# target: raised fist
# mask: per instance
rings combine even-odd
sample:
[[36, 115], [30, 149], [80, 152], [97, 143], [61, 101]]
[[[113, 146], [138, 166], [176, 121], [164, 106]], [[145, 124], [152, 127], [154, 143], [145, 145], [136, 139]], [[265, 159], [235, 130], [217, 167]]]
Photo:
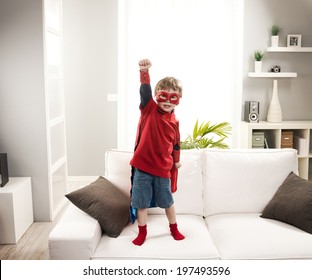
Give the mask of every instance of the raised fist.
[[152, 66], [152, 65], [149, 59], [143, 59], [139, 61], [140, 70], [145, 72], [146, 71]]

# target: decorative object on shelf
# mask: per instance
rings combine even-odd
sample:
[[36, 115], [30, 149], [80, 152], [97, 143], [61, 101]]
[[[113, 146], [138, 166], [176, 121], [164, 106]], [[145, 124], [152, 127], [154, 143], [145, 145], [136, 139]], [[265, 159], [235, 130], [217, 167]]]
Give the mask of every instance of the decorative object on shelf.
[[303, 137], [298, 136], [294, 136], [294, 148], [297, 149], [298, 153], [298, 156], [301, 156], [305, 157], [309, 156], [309, 150], [308, 139], [307, 139]]
[[7, 158], [7, 154], [5, 153], [0, 153], [0, 187], [3, 187], [8, 183], [9, 179], [8, 169]]
[[270, 68], [270, 72], [277, 73], [281, 72], [281, 67], [277, 65], [275, 65]]
[[257, 101], [245, 101], [245, 121], [250, 122], [259, 122], [259, 102]]
[[301, 35], [297, 34], [291, 34], [287, 35], [287, 47], [291, 47], [300, 48], [301, 46]]
[[281, 133], [281, 148], [293, 148], [293, 146], [294, 132], [291, 130], [283, 130]]
[[271, 28], [271, 47], [278, 47], [279, 40], [279, 36], [278, 35], [281, 30], [281, 28], [279, 26], [275, 25], [274, 24]]
[[253, 131], [252, 134], [252, 148], [263, 148], [261, 149], [265, 148], [265, 136], [263, 131]]
[[282, 112], [279, 100], [278, 93], [278, 82], [279, 81], [275, 80], [273, 82], [273, 89], [272, 96], [268, 111], [267, 117], [267, 121], [270, 122], [278, 123], [282, 121]]
[[260, 73], [258, 72], [262, 72], [262, 60], [264, 56], [264, 52], [262, 52], [258, 50], [257, 49], [254, 53], [255, 65], [255, 72]]

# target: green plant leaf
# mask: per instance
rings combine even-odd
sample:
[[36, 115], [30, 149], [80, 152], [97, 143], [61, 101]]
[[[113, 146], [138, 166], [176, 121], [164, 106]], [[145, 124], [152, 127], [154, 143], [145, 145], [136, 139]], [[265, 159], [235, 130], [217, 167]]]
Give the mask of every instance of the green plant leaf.
[[229, 148], [227, 144], [223, 142], [231, 133], [232, 128], [228, 122], [224, 122], [218, 123], [211, 125], [210, 121], [202, 122], [200, 125], [197, 119], [196, 121], [193, 130], [192, 136], [188, 135], [184, 141], [181, 141], [181, 149], [191, 149], [218, 148], [225, 149]]

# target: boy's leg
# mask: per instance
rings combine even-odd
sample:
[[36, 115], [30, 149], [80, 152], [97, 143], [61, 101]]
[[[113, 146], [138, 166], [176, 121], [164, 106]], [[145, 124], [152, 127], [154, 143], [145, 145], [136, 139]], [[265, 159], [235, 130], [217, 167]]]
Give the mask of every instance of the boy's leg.
[[144, 242], [146, 238], [147, 234], [147, 209], [149, 204], [152, 199], [153, 192], [151, 183], [152, 185], [153, 176], [147, 173], [141, 171], [137, 169], [134, 169], [133, 178], [132, 192], [131, 201], [131, 206], [137, 209], [137, 214], [138, 228], [139, 232], [137, 237], [131, 242], [136, 245], [141, 246]]
[[139, 231], [138, 236], [131, 242], [136, 245], [141, 246], [144, 242], [146, 238], [147, 234], [147, 209], [137, 209], [137, 213], [138, 227]]
[[186, 237], [180, 233], [177, 226], [176, 220], [176, 216], [174, 204], [173, 203], [170, 207], [165, 209], [167, 217], [169, 222], [169, 226], [171, 234], [175, 240], [182, 240]]
[[137, 209], [137, 216], [138, 224], [141, 226], [143, 226], [147, 224], [147, 209], [145, 208], [143, 209]]
[[165, 209], [166, 214], [169, 222], [171, 224], [175, 224], [176, 222], [176, 214], [174, 205], [173, 203], [170, 207]]

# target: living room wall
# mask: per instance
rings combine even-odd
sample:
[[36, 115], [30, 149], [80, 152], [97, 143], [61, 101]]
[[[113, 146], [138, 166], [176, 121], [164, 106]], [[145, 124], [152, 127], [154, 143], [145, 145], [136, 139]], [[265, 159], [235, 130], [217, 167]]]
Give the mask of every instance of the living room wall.
[[106, 149], [117, 147], [117, 104], [115, 100], [117, 93], [117, 25], [118, 18], [117, 13], [118, 1], [112, 0], [64, 0], [63, 5], [64, 49], [64, 82], [66, 115], [68, 169], [68, 176], [96, 176], [104, 174], [104, 158]]
[[[69, 17], [64, 19], [64, 34], [66, 38], [64, 47], [67, 141], [69, 176], [92, 176], [104, 173], [104, 156], [106, 149], [117, 147], [117, 105], [115, 101], [107, 101], [111, 97], [115, 98], [117, 93], [117, 30], [118, 16], [116, 0], [64, 0], [64, 15]], [[33, 185], [35, 220], [40, 221], [47, 221], [49, 216], [48, 202], [46, 140], [43, 59], [42, 1], [2, 0], [0, 4], [0, 39], [0, 152], [7, 152], [9, 156], [9, 170], [11, 176], [31, 176]], [[312, 8], [312, 0], [263, 0], [261, 1], [245, 1], [244, 30], [244, 69], [241, 108], [237, 108], [243, 120], [243, 105], [246, 100], [257, 100], [261, 103], [260, 119], [265, 120], [271, 92], [272, 80], [247, 78], [247, 73], [253, 70], [253, 60], [252, 55], [255, 49], [265, 49], [269, 44], [269, 29], [272, 24], [279, 24], [283, 29], [281, 36], [281, 43], [286, 44], [285, 36], [290, 33], [302, 34], [302, 45], [312, 47], [312, 20], [310, 16]], [[307, 53], [292, 54], [267, 54], [264, 60], [264, 67], [268, 68], [272, 64], [280, 64], [283, 71], [298, 71], [298, 79], [286, 79], [280, 82], [280, 99], [283, 111], [284, 119], [312, 119], [311, 71], [312, 53]]]
[[[83, 0], [65, 0], [64, 5], [64, 11], [65, 57], [65, 79], [67, 135], [69, 176], [85, 176], [102, 174], [104, 167], [104, 154], [106, 149], [117, 147], [117, 103], [107, 101], [108, 94], [117, 94], [117, 60], [118, 1], [110, 0], [105, 1], [97, 0], [92, 2]], [[312, 46], [312, 36], [310, 32], [312, 24], [310, 15], [312, 7], [311, 1], [307, 0], [294, 1], [290, 0], [263, 0], [261, 1], [245, 1], [244, 14], [243, 86], [242, 100], [236, 104], [241, 104], [237, 116], [243, 120], [245, 101], [256, 100], [260, 102], [260, 119], [265, 120], [271, 96], [272, 86], [272, 79], [252, 79], [247, 77], [248, 73], [254, 69], [253, 53], [256, 49], [265, 50], [270, 44], [270, 35], [269, 30], [273, 23], [281, 26], [283, 30], [280, 36], [280, 45], [286, 45], [286, 34], [295, 33], [302, 34], [302, 46]], [[312, 111], [308, 109], [312, 100], [312, 96], [309, 91], [312, 85], [310, 65], [312, 61], [312, 54], [307, 53], [291, 54], [287, 53], [275, 54], [270, 53], [265, 55], [263, 66], [266, 70], [272, 65], [278, 64], [282, 67], [282, 71], [293, 71], [298, 72], [298, 79], [282, 79], [279, 84], [280, 98], [284, 119], [289, 120], [312, 119]], [[239, 135], [233, 135], [234, 143], [239, 143]]]
[[0, 7], [0, 120], [0, 152], [8, 154], [9, 177], [31, 177], [32, 185], [34, 216], [36, 221], [48, 221], [50, 217], [50, 209], [48, 179], [48, 164], [46, 126], [45, 92], [44, 77], [43, 22], [42, 12], [43, 8], [41, 0], [0, 0]]
[[[269, 79], [256, 79], [247, 77], [248, 72], [254, 72], [254, 63], [253, 54], [255, 50], [264, 50], [270, 46], [270, 29], [273, 24], [279, 25], [282, 29], [279, 42], [279, 46], [286, 46], [286, 42], [287, 34], [302, 34], [302, 46], [307, 47], [312, 47], [312, 32], [311, 34], [312, 20], [311, 16], [312, 8], [312, 1], [308, 0], [300, 0], [296, 1], [288, 0], [263, 0], [261, 1], [245, 1], [244, 28], [244, 60], [242, 114], [241, 118], [243, 119], [245, 101], [255, 100], [260, 102], [260, 120], [266, 120], [267, 112], [271, 97], [273, 80]], [[311, 91], [312, 85], [312, 73], [311, 69], [312, 57], [312, 53], [266, 53], [263, 60], [263, 71], [267, 71], [272, 65], [280, 65], [282, 71], [289, 72], [297, 72], [299, 77], [288, 79], [280, 79], [278, 83], [279, 87], [279, 97], [283, 115], [283, 120], [312, 120], [312, 109], [311, 111], [312, 97]]]

